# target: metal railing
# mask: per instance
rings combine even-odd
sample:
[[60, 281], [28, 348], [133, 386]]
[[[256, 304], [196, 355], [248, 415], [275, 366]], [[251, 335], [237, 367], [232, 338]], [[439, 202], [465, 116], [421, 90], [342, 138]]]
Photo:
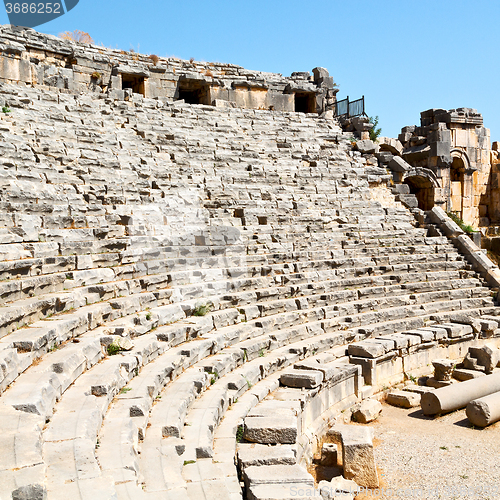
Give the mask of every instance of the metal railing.
[[364, 115], [366, 116], [365, 109], [364, 96], [357, 100], [353, 101], [349, 101], [349, 95], [347, 98], [336, 102], [335, 113], [335, 117], [343, 117], [347, 118], [359, 116]]

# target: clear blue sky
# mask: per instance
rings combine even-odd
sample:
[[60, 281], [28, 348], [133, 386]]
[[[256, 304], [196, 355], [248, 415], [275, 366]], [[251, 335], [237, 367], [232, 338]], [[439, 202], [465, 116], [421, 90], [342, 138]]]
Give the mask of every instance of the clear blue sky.
[[[419, 124], [420, 112], [433, 107], [445, 108], [473, 107], [483, 114], [485, 126], [491, 129], [492, 140], [500, 140], [500, 101], [497, 96], [500, 83], [500, 67], [498, 60], [500, 5], [499, 0], [316, 0], [312, 2], [293, 0], [225, 0], [199, 1], [80, 0], [79, 4], [66, 15], [38, 27], [39, 31], [56, 35], [63, 31], [79, 29], [88, 32], [97, 43], [126, 50], [133, 48], [141, 53], [210, 61], [229, 62], [251, 69], [275, 72], [287, 75], [294, 71], [309, 71], [316, 66], [325, 66], [341, 88], [338, 97], [355, 99], [365, 95], [368, 115], [379, 115], [383, 135], [396, 137], [403, 125]], [[0, 5], [0, 23], [7, 24], [8, 20], [4, 7]]]

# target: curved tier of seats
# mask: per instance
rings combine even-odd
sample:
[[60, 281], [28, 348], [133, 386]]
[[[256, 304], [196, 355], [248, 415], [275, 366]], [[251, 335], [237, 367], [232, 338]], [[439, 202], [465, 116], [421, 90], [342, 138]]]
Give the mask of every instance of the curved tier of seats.
[[[372, 198], [369, 186], [372, 167], [352, 148], [335, 121], [302, 114], [220, 108], [144, 99], [116, 102], [102, 96], [78, 96], [46, 90], [2, 85], [0, 95], [13, 112], [1, 117], [0, 266], [0, 418], [5, 422], [1, 448], [0, 489], [31, 499], [44, 492], [51, 498], [243, 498], [235, 463], [236, 434], [244, 416], [278, 384], [280, 373], [290, 365], [323, 354], [340, 365], [348, 363], [347, 346], [365, 339], [398, 334], [452, 319], [459, 311], [471, 318], [497, 314], [491, 291], [444, 236], [430, 236], [387, 190], [384, 206]], [[376, 372], [357, 362], [375, 384]]]

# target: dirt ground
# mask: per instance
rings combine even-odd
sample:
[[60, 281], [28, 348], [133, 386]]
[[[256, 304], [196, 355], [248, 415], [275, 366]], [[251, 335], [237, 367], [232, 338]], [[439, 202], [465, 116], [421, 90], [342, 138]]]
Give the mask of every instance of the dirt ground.
[[500, 422], [484, 429], [475, 428], [468, 422], [464, 409], [436, 418], [424, 416], [420, 408], [415, 408], [410, 410], [397, 408], [384, 404], [382, 413], [377, 420], [369, 424], [375, 431], [374, 449], [376, 462], [379, 470], [381, 488], [377, 491], [372, 491], [357, 496], [358, 500], [374, 498], [405, 500], [407, 499], [496, 500], [500, 499]]

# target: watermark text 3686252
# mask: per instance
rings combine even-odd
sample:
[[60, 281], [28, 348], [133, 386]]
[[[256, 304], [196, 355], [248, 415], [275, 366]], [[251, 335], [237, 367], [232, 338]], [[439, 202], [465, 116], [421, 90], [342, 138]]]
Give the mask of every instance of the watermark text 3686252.
[[12, 25], [23, 26], [33, 28], [63, 15], [74, 8], [78, 4], [79, 0], [52, 0], [48, 1], [32, 0], [25, 1], [11, 0], [4, 0], [6, 10], [9, 20]]

